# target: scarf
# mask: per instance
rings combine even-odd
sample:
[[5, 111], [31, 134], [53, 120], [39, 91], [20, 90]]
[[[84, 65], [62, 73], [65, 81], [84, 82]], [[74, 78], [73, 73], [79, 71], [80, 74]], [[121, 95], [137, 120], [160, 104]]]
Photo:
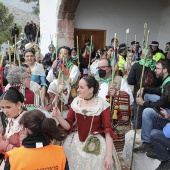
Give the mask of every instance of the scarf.
[[[156, 61], [154, 61], [154, 60], [150, 58], [146, 58], [145, 65], [145, 67], [149, 67], [152, 71], [155, 69], [156, 65]], [[144, 65], [144, 59], [141, 59], [139, 62], [140, 65]]]
[[73, 64], [74, 63], [70, 60], [66, 62], [66, 68], [68, 72], [69, 70], [69, 69]]
[[170, 82], [170, 76], [168, 76], [164, 81], [162, 85], [161, 86], [161, 93], [165, 92], [164, 91], [164, 88], [166, 84], [166, 83]]
[[24, 138], [22, 142], [22, 145], [27, 148], [36, 148], [36, 144], [37, 142], [41, 142], [43, 145], [43, 147], [49, 145], [49, 143], [48, 139], [47, 139], [41, 134], [30, 134]]

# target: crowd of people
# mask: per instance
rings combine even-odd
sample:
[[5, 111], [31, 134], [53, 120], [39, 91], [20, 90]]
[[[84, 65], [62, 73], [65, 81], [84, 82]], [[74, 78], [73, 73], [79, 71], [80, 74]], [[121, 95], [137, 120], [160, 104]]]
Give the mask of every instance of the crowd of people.
[[[123, 150], [125, 139], [125, 134], [132, 121], [134, 129], [142, 129], [141, 136], [143, 144], [133, 150], [136, 153], [147, 152], [148, 157], [160, 159], [161, 163], [156, 170], [167, 170], [170, 166], [170, 129], [170, 98], [169, 94], [170, 74], [170, 42], [166, 44], [166, 53], [161, 50], [157, 41], [152, 41], [150, 45], [145, 48], [141, 48], [139, 42], [132, 41], [130, 47], [127, 47], [125, 43], [119, 44], [118, 39], [113, 38], [110, 45], [103, 49], [95, 50], [89, 39], [85, 39], [85, 46], [80, 50], [74, 47], [61, 46], [57, 51], [52, 43], [48, 46], [49, 51], [43, 56], [39, 47], [35, 42], [36, 34], [31, 34], [30, 30], [37, 26], [31, 22], [32, 28], [28, 22], [24, 29], [26, 34], [27, 44], [21, 44], [20, 48], [19, 57], [17, 58], [14, 50], [8, 51], [3, 63], [4, 71], [4, 75], [1, 70], [1, 84], [2, 94], [0, 98], [0, 102], [1, 110], [0, 115], [3, 128], [0, 138], [0, 157], [5, 159], [5, 170], [10, 169], [43, 169], [52, 167], [63, 170], [91, 170], [95, 169], [102, 170], [121, 170], [121, 166], [116, 152]], [[139, 88], [142, 81], [142, 89]], [[58, 146], [58, 140], [62, 146]]]

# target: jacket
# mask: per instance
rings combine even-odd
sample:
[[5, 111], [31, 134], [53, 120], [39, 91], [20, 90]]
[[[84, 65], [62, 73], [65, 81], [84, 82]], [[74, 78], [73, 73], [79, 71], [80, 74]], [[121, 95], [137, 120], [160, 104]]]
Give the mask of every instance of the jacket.
[[[144, 88], [144, 93], [155, 94], [160, 96], [160, 99], [155, 102], [147, 101], [145, 101], [143, 105], [144, 107], [157, 108], [159, 111], [160, 109], [160, 107], [165, 108], [166, 108], [170, 109], [170, 81], [166, 83], [163, 89], [163, 93], [160, 91], [162, 91], [161, 87], [153, 88], [148, 88], [150, 87]], [[166, 79], [165, 77], [164, 81]]]
[[29, 170], [33, 169], [31, 170], [47, 169], [51, 167], [52, 167], [57, 170], [69, 170], [67, 163], [65, 154], [62, 146], [56, 146], [49, 144], [49, 141], [44, 137], [40, 135], [31, 134], [26, 137], [23, 141], [23, 146], [19, 148], [14, 149], [6, 153], [5, 158], [6, 156], [6, 160], [4, 170], [22, 170], [20, 169]]

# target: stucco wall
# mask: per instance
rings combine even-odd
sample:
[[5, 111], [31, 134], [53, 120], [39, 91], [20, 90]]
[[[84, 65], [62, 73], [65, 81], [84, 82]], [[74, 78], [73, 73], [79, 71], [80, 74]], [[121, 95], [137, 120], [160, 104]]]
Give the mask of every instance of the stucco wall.
[[[158, 35], [160, 31], [165, 31], [165, 29], [167, 33], [168, 28], [166, 22], [167, 17], [163, 18], [163, 24], [164, 24], [162, 29], [159, 28], [161, 23], [162, 15], [164, 8], [164, 0], [144, 0], [140, 1], [132, 0], [125, 1], [101, 0], [81, 0], [77, 9], [75, 19], [75, 28], [99, 29], [103, 29], [107, 30], [106, 39], [106, 45], [109, 45], [111, 39], [114, 35], [114, 33], [117, 33], [117, 37], [120, 39], [120, 43], [125, 42], [125, 32], [128, 27], [130, 29], [129, 38], [129, 43], [135, 39], [135, 33], [137, 36], [137, 41], [142, 42], [143, 36], [143, 31], [144, 23], [147, 23], [148, 27], [151, 32], [150, 36], [150, 40], [159, 40]], [[165, 35], [165, 32], [160, 33]], [[165, 43], [164, 41], [160, 44]]]
[[41, 52], [44, 54], [48, 52], [48, 46], [51, 42], [51, 38], [53, 41], [55, 46], [56, 44], [56, 40], [57, 22], [57, 6], [58, 0], [54, 1], [55, 0], [50, 0], [46, 1], [40, 1], [40, 20], [41, 36], [41, 40], [42, 40], [40, 45], [41, 47]]
[[[96, 29], [103, 29], [107, 30], [106, 37], [106, 45], [109, 45], [111, 39], [114, 35], [114, 33], [117, 33], [117, 37], [120, 39], [120, 43], [125, 42], [125, 32], [128, 27], [130, 30], [128, 44], [135, 39], [135, 35], [137, 35], [137, 41], [142, 42], [143, 36], [143, 31], [144, 23], [147, 23], [148, 27], [150, 31], [150, 40], [149, 44], [152, 40], [158, 40], [160, 43], [160, 47], [164, 49], [165, 43], [170, 40], [169, 31], [170, 24], [169, 23], [169, 12], [170, 7], [169, 0], [144, 0], [140, 1], [132, 0], [124, 1], [102, 0], [81, 0], [76, 11], [75, 20], [75, 28]], [[47, 1], [40, 1], [40, 17], [41, 25], [42, 43], [41, 45], [43, 54], [48, 51], [48, 46], [50, 43], [50, 34], [53, 35], [53, 40], [55, 45], [55, 35], [58, 29], [57, 16], [62, 0], [49, 0]]]

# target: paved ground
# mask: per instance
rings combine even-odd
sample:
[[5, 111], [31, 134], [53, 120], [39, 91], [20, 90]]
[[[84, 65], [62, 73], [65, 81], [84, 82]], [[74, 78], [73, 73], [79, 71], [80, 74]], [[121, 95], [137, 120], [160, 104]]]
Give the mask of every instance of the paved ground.
[[4, 163], [2, 163], [0, 167], [0, 170], [3, 170], [4, 166]]

